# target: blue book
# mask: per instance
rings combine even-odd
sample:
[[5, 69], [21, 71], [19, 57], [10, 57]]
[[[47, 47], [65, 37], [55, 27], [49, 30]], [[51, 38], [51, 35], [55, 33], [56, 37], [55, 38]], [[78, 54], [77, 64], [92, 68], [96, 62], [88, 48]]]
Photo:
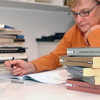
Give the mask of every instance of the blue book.
[[2, 24], [0, 24], [0, 29], [4, 28], [11, 29], [16, 29], [13, 27], [8, 25]]
[[24, 39], [24, 35], [17, 34], [16, 37], [18, 39]]

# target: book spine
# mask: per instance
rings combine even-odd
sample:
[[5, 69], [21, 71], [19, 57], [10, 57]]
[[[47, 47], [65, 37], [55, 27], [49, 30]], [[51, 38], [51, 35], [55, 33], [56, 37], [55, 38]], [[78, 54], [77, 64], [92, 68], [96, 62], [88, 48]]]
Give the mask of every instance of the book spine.
[[69, 69], [78, 70], [76, 71], [81, 71], [82, 72], [84, 68], [88, 68], [87, 67], [79, 66], [68, 66], [67, 64], [67, 68]]
[[5, 28], [12, 29], [16, 29], [13, 27], [8, 25], [2, 24], [0, 24], [0, 29]]
[[76, 66], [90, 67], [93, 67], [92, 64], [93, 66], [93, 62], [92, 57], [68, 57], [64, 56], [66, 57], [61, 56], [60, 59], [60, 64], [63, 65]]
[[70, 73], [71, 73], [82, 76], [100, 76], [100, 68], [89, 68], [85, 67], [84, 69], [84, 67], [76, 66], [67, 66], [67, 68], [64, 68]]
[[23, 42], [17, 42], [15, 43], [0, 43], [0, 47], [23, 47]]
[[77, 57], [81, 56], [80, 57], [82, 56], [87, 57], [93, 57], [100, 56], [100, 48], [67, 48], [67, 56]]
[[25, 39], [14, 39], [14, 42], [25, 42]]
[[[75, 73], [73, 73], [69, 72], [71, 73], [67, 76], [74, 78], [76, 78], [89, 83], [91, 84], [100, 85], [100, 80], [97, 84], [95, 77], [93, 76], [86, 77], [84, 76], [80, 76]], [[99, 76], [99, 78], [100, 78], [100, 77]]]
[[[4, 64], [5, 61], [12, 60], [10, 59], [3, 59], [5, 60], [0, 60], [0, 64]], [[20, 58], [20, 59], [28, 62], [28, 58]], [[18, 58], [18, 60], [19, 60], [19, 59]]]
[[22, 34], [24, 33], [20, 30], [11, 29], [3, 28], [4, 29], [0, 29], [0, 34], [11, 34], [9, 35], [16, 34], [14, 35], [18, 34]]
[[12, 29], [16, 29], [14, 27], [6, 25], [4, 25], [4, 28]]
[[76, 79], [76, 81], [69, 79], [67, 79], [66, 84], [66, 88], [70, 90], [73, 90], [78, 91], [91, 93], [100, 94], [100, 85], [95, 85], [87, 83], [88, 82], [78, 81]]
[[19, 39], [24, 39], [24, 35], [16, 35], [16, 38]]
[[18, 49], [14, 50], [14, 49], [11, 50], [0, 50], [0, 53], [23, 53], [27, 51], [23, 48], [21, 49], [16, 50]]
[[76, 70], [68, 68], [67, 67], [67, 71], [70, 73], [72, 73], [79, 76], [83, 77], [83, 72]]

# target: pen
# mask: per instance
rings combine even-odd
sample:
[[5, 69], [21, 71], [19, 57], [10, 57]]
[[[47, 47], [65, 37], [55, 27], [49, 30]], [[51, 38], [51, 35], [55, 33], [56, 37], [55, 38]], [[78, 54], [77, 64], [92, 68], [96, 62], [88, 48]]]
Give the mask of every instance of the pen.
[[[13, 64], [11, 64], [11, 71], [13, 71]], [[14, 60], [14, 57], [11, 59]]]

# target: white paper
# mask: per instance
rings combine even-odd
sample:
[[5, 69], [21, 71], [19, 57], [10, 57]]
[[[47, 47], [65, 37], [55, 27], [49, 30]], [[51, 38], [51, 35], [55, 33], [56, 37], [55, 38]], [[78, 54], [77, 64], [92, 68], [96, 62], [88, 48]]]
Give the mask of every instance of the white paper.
[[67, 71], [64, 69], [58, 69], [60, 70], [56, 69], [58, 70], [54, 70], [42, 72], [33, 74], [30, 74], [22, 76], [13, 76], [9, 73], [5, 74], [4, 72], [4, 74], [0, 74], [0, 77], [5, 78], [13, 78], [22, 79], [20, 80], [24, 79], [22, 80], [29, 79], [36, 80], [36, 81], [49, 84], [61, 84], [66, 82], [67, 76]]

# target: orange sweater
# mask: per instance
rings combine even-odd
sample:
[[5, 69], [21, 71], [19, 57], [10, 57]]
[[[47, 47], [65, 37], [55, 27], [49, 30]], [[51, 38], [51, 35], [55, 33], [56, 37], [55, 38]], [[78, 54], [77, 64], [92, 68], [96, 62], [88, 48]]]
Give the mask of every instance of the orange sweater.
[[[82, 33], [77, 26], [78, 25], [74, 25], [64, 36], [63, 38], [55, 49], [56, 50], [52, 51], [49, 55], [46, 55], [35, 60], [31, 61], [31, 63], [33, 63], [36, 67], [37, 68], [37, 72], [48, 70], [55, 69], [62, 66], [61, 64], [60, 66], [59, 60], [59, 56], [66, 55], [68, 54], [66, 52], [67, 48], [76, 47], [87, 47], [86, 43], [85, 42], [85, 33]], [[97, 29], [89, 33], [87, 37], [88, 41], [90, 45], [90, 47], [100, 47], [100, 28]]]

